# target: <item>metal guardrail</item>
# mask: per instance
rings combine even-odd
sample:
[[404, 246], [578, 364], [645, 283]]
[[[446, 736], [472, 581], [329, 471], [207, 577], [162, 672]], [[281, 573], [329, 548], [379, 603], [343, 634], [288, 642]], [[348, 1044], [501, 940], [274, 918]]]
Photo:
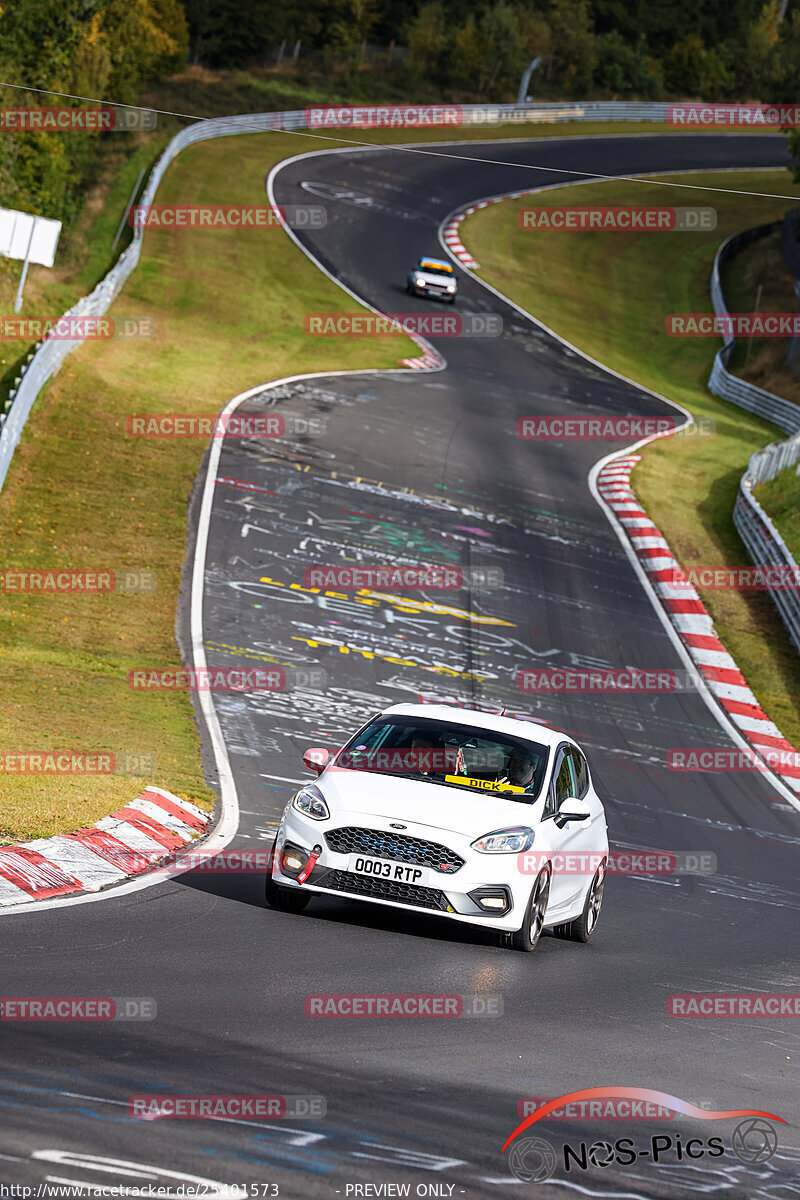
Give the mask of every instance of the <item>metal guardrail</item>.
[[[733, 522], [753, 562], [779, 568], [797, 579], [798, 566], [777, 529], [753, 494], [755, 484], [773, 479], [783, 470], [800, 461], [800, 407], [785, 399], [752, 385], [728, 372], [726, 366], [735, 345], [735, 337], [728, 335], [715, 359], [708, 385], [713, 393], [767, 420], [794, 435], [785, 441], [773, 443], [752, 455], [746, 471], [740, 481], [733, 513]], [[753, 242], [769, 235], [783, 223], [779, 221], [747, 230], [726, 240], [718, 249], [712, 270], [711, 294], [716, 315], [728, 315], [721, 287], [720, 268], [728, 259]], [[791, 589], [770, 587], [769, 591], [796, 649], [800, 652], [800, 592]]]
[[527, 104], [469, 105], [461, 106], [465, 124], [479, 124], [507, 122], [620, 121], [667, 122], [668, 110], [674, 105], [664, 102], [645, 102], [596, 101], [581, 103], [539, 102]]

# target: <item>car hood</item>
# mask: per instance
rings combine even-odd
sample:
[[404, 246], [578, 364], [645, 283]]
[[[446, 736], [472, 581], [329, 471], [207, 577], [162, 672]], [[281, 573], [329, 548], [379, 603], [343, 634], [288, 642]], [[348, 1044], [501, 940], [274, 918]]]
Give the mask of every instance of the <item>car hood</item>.
[[417, 278], [421, 278], [426, 284], [440, 285], [444, 286], [455, 281], [454, 276], [448, 276], [431, 273], [415, 268], [413, 273]]
[[499, 828], [533, 823], [534, 805], [505, 799], [497, 795], [487, 795], [464, 788], [393, 777], [369, 772], [337, 769], [332, 772], [325, 771], [316, 783], [327, 799], [333, 821], [350, 814], [360, 814], [378, 820], [398, 821], [475, 838]]

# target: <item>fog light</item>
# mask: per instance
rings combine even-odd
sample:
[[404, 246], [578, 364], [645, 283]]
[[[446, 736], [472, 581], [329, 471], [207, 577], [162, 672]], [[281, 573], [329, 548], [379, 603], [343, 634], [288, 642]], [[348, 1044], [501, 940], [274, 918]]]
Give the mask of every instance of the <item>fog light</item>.
[[288, 867], [291, 871], [298, 872], [304, 866], [304, 861], [295, 854], [290, 852], [283, 855], [283, 866]]
[[478, 908], [493, 915], [504, 915], [512, 910], [513, 904], [509, 890], [503, 886], [489, 886], [477, 888], [467, 894]]

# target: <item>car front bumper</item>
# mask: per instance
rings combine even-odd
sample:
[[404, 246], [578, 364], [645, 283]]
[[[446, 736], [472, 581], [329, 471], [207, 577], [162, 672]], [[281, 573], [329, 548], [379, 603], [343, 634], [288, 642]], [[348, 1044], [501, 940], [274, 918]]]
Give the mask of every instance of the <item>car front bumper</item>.
[[417, 294], [445, 300], [455, 299], [456, 291], [450, 291], [421, 283], [412, 283], [412, 286]]
[[[466, 861], [453, 873], [428, 871], [428, 881], [432, 886], [417, 886], [412, 883], [382, 880], [349, 871], [351, 853], [337, 853], [328, 846], [325, 835], [339, 829], [355, 827], [374, 831], [380, 835], [393, 836], [386, 823], [362, 813], [339, 813], [328, 821], [313, 821], [289, 806], [284, 813], [278, 832], [273, 869], [273, 881], [288, 888], [299, 888], [315, 894], [335, 895], [420, 913], [426, 912], [471, 924], [508, 932], [520, 928], [534, 878], [519, 871], [517, 854], [482, 855], [473, 850], [466, 836], [409, 822], [403, 836], [444, 846]], [[317, 846], [321, 852], [307, 878], [301, 885], [292, 874], [281, 869], [282, 853], [285, 847], [306, 857]], [[481, 908], [479, 901], [485, 895], [505, 897], [505, 910]]]

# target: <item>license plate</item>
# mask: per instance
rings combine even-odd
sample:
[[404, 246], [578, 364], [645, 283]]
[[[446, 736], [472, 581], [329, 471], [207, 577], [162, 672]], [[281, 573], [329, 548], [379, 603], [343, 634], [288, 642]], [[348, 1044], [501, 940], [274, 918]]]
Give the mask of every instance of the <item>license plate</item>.
[[388, 881], [412, 884], [419, 886], [430, 886], [430, 873], [428, 869], [407, 864], [361, 855], [351, 855], [349, 861], [349, 871], [363, 876], [368, 876]]

